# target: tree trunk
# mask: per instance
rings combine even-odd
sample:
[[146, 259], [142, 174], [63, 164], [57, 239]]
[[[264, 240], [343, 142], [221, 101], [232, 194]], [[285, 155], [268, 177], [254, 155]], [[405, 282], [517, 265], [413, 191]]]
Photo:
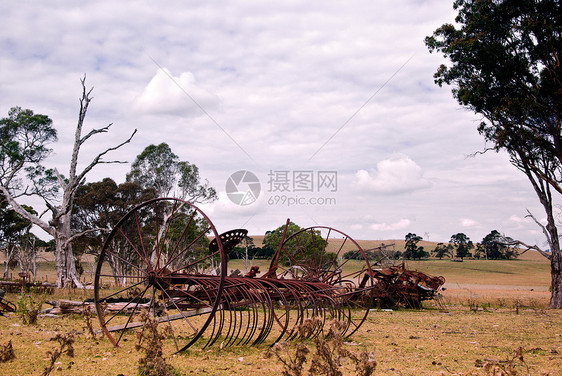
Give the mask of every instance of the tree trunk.
[[550, 249], [551, 279], [551, 295], [549, 307], [555, 309], [562, 309], [562, 276], [561, 274], [562, 260], [560, 252], [560, 242], [557, 228], [552, 209], [552, 199], [547, 185], [544, 195], [539, 195], [539, 198], [545, 209], [547, 220], [547, 224], [545, 228], [548, 235], [548, 242]]
[[561, 271], [562, 263], [562, 259], [560, 251], [560, 244], [557, 229], [554, 225], [554, 231], [551, 231], [550, 223], [547, 227], [552, 236], [556, 236], [551, 242], [550, 247], [551, 255], [550, 253], [551, 275], [551, 295], [549, 307], [557, 309], [562, 309], [562, 276]]
[[55, 255], [57, 270], [57, 279], [56, 283], [58, 288], [67, 287], [72, 287], [83, 288], [83, 286], [79, 279], [75, 265], [75, 260], [69, 240], [71, 236], [70, 221], [70, 213], [61, 216], [58, 222], [58, 229], [55, 244], [56, 244]]
[[4, 278], [7, 279], [9, 278], [9, 267], [12, 260], [16, 253], [16, 246], [12, 244], [7, 244], [5, 253], [6, 259], [5, 261]]
[[553, 260], [551, 260], [551, 297], [549, 307], [551, 308], [562, 309], [562, 277], [560, 269], [560, 261], [556, 262]]

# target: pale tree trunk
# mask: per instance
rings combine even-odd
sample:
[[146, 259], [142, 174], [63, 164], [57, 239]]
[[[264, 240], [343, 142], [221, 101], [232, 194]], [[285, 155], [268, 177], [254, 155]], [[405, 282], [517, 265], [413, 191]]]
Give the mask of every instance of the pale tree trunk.
[[32, 261], [32, 267], [33, 281], [34, 283], [37, 279], [37, 263], [38, 253], [34, 243], [34, 249]]
[[56, 240], [55, 257], [57, 268], [57, 280], [56, 282], [58, 287], [67, 287], [74, 286], [79, 288], [83, 288], [76, 270], [75, 261], [70, 240], [72, 235], [70, 224], [70, 212], [60, 217], [59, 221]]
[[551, 274], [551, 295], [549, 308], [558, 309], [562, 309], [562, 277], [561, 273], [562, 265], [562, 258], [560, 252], [560, 240], [558, 230], [553, 212], [554, 203], [552, 197], [551, 186], [559, 193], [559, 187], [551, 182], [557, 180], [551, 175], [556, 166], [551, 165], [547, 160], [542, 160], [543, 164], [538, 167], [535, 165], [533, 171], [531, 168], [532, 164], [525, 150], [517, 150], [517, 156], [512, 155], [512, 163], [526, 174], [533, 187], [546, 214], [546, 226], [539, 221], [528, 211], [528, 217], [532, 218], [536, 224], [540, 227], [547, 240], [551, 252], [546, 252], [537, 246], [530, 246], [520, 241], [516, 241], [515, 244], [523, 245], [538, 252], [542, 255], [550, 260]]
[[5, 254], [6, 258], [5, 265], [4, 274], [4, 278], [7, 279], [9, 278], [9, 265], [15, 255], [16, 251], [16, 246], [12, 244], [8, 244], [6, 248]]

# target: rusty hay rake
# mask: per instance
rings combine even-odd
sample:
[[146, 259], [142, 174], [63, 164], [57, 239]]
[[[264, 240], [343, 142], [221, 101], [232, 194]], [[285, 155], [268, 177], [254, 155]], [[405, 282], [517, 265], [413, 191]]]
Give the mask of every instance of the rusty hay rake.
[[[169, 339], [166, 344], [168, 353], [183, 351], [196, 343], [204, 348], [211, 346], [255, 345], [267, 341], [271, 343], [301, 338], [310, 338], [325, 334], [328, 322], [335, 319], [345, 323], [342, 328], [342, 336], [347, 337], [355, 333], [366, 319], [372, 304], [374, 285], [373, 272], [362, 248], [349, 236], [334, 228], [317, 226], [288, 235], [286, 226], [268, 270], [261, 274], [255, 266], [244, 276], [229, 272], [228, 254], [247, 234], [247, 230], [235, 230], [219, 234], [211, 221], [200, 209], [188, 202], [171, 198], [161, 198], [148, 201], [135, 207], [119, 221], [106, 240], [98, 260], [94, 283], [95, 303], [102, 331], [116, 347], [126, 338], [131, 329], [142, 327], [143, 323], [139, 321], [140, 312], [145, 310], [161, 324], [169, 329]], [[315, 327], [305, 334], [297, 328], [309, 318], [314, 318]], [[342, 257], [351, 250], [353, 257]]]

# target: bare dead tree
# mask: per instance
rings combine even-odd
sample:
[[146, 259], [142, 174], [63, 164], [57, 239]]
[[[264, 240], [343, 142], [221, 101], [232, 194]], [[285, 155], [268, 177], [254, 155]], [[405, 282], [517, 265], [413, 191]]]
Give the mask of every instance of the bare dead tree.
[[[72, 250], [72, 241], [86, 232], [74, 233], [71, 227], [71, 217], [75, 192], [88, 174], [93, 168], [100, 164], [125, 163], [120, 161], [107, 161], [103, 159], [107, 154], [120, 148], [131, 141], [136, 132], [136, 128], [127, 139], [116, 146], [108, 148], [96, 155], [88, 165], [81, 171], [77, 170], [80, 150], [83, 144], [97, 134], [107, 133], [112, 125], [111, 123], [107, 126], [89, 131], [86, 135], [82, 135], [84, 122], [90, 102], [93, 99], [91, 95], [93, 88], [86, 90], [86, 75], [81, 79], [82, 89], [82, 94], [79, 100], [80, 106], [79, 114], [75, 132], [74, 145], [70, 161], [68, 176], [64, 176], [56, 170], [51, 178], [58, 189], [59, 195], [53, 195], [53, 190], [47, 190], [40, 184], [46, 180], [31, 179], [31, 185], [18, 192], [14, 189], [14, 180], [18, 173], [24, 170], [26, 166], [22, 164], [12, 171], [9, 180], [4, 179], [0, 187], [1, 191], [12, 208], [19, 214], [44, 230], [55, 239], [55, 256], [57, 272], [57, 287], [71, 286], [82, 287], [75, 265], [75, 260]], [[38, 196], [42, 198], [52, 218], [48, 221], [44, 220], [41, 215], [34, 215], [27, 212], [18, 202], [20, 197], [32, 195]], [[93, 229], [88, 231], [92, 231], [101, 229]]]

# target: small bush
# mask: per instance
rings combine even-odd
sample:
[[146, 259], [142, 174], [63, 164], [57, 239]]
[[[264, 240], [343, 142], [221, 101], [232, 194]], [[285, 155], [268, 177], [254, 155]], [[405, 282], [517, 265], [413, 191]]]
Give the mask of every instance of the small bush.
[[35, 325], [37, 322], [38, 315], [45, 300], [44, 295], [38, 294], [22, 294], [19, 299], [17, 303], [17, 309], [16, 313], [21, 317], [23, 324], [28, 325]]
[[298, 343], [296, 346], [295, 355], [292, 357], [289, 351], [287, 342], [281, 342], [275, 344], [267, 350], [264, 356], [268, 358], [274, 355], [283, 364], [283, 368], [282, 376], [302, 376], [302, 373], [307, 356], [310, 351], [307, 346], [302, 343]]
[[374, 352], [369, 352], [363, 351], [358, 355], [348, 350], [343, 347], [344, 343], [341, 333], [346, 326], [345, 322], [335, 320], [330, 323], [330, 328], [326, 338], [315, 337], [314, 342], [316, 351], [313, 355], [312, 362], [309, 372], [310, 375], [343, 376], [341, 370], [342, 360], [347, 358], [355, 364], [355, 371], [357, 376], [369, 376], [373, 374], [376, 368], [376, 362], [374, 356]]

